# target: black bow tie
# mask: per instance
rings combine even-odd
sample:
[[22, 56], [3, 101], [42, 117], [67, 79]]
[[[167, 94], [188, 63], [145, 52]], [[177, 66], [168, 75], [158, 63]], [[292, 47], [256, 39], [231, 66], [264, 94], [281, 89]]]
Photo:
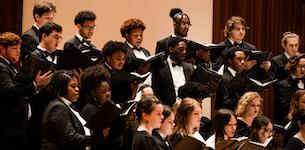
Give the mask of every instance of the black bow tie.
[[132, 49], [139, 51], [143, 50], [142, 49], [142, 47], [135, 47]]
[[50, 56], [52, 59], [53, 61], [55, 58], [55, 54], [56, 56], [55, 52], [50, 53], [46, 51], [43, 51], [43, 52], [45, 56], [46, 57]]
[[172, 62], [172, 67], [181, 66], [182, 66], [182, 62], [181, 61], [179, 62]]
[[91, 41], [89, 40], [84, 39], [83, 38], [82, 43], [85, 43], [89, 45], [91, 44]]
[[234, 46], [238, 47], [243, 48], [243, 43], [239, 43], [239, 44], [236, 42], [234, 42], [233, 46]]
[[298, 82], [300, 81], [304, 82], [305, 78], [295, 78], [294, 80]]

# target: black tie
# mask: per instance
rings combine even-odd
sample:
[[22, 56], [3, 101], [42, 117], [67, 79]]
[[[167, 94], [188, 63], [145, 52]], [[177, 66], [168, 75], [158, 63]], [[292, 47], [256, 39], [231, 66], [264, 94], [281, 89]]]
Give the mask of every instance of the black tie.
[[239, 47], [242, 48], [243, 48], [243, 43], [239, 43], [239, 44], [236, 42], [235, 41], [233, 46]]
[[140, 51], [141, 51], [142, 47], [134, 47], [135, 50]]
[[180, 62], [172, 62], [172, 67], [181, 66], [182, 66], [181, 60]]
[[83, 38], [82, 43], [86, 43], [87, 44], [90, 46], [91, 45], [91, 41], [89, 40], [84, 39]]

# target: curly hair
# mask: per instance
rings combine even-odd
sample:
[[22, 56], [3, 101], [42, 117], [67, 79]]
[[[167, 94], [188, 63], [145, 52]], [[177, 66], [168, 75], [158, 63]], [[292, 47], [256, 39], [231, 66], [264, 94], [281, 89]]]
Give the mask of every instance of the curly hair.
[[240, 24], [246, 28], [247, 28], [247, 24], [245, 20], [242, 17], [238, 16], [232, 16], [227, 22], [224, 28], [224, 35], [225, 37], [229, 37], [230, 33], [234, 28], [236, 25]]
[[[242, 97], [239, 99], [237, 107], [235, 111], [235, 115], [240, 116], [244, 115], [246, 111], [248, 106], [252, 103], [255, 98], [259, 98], [261, 104], [262, 106], [263, 100], [263, 99], [259, 94], [258, 92], [248, 92], [244, 93]], [[262, 108], [261, 106], [258, 114], [259, 115], [263, 114], [262, 113]]]
[[102, 49], [102, 52], [104, 57], [111, 56], [112, 56], [112, 54], [118, 51], [123, 51], [121, 52], [126, 53], [127, 49], [127, 47], [123, 42], [115, 41], [110, 41], [106, 43]]
[[90, 94], [90, 92], [94, 91], [100, 84], [103, 81], [109, 82], [110, 76], [109, 72], [107, 71], [102, 67], [98, 65], [96, 66], [92, 66], [85, 69], [81, 77], [81, 86], [82, 92], [85, 92], [86, 94]]
[[121, 34], [121, 36], [125, 38], [127, 33], [128, 35], [132, 30], [137, 29], [142, 29], [144, 31], [146, 27], [143, 21], [139, 19], [135, 18], [130, 18], [132, 19], [125, 20], [121, 26], [120, 30]]
[[5, 32], [1, 34], [0, 35], [0, 45], [4, 47], [4, 48], [8, 48], [6, 47], [17, 45], [22, 43], [22, 41], [20, 37], [20, 36], [17, 35], [17, 34], [9, 32]]
[[86, 10], [84, 11], [80, 11], [75, 17], [74, 22], [76, 26], [78, 24], [83, 25], [85, 21], [94, 21], [96, 19], [96, 15], [91, 11], [90, 10]]

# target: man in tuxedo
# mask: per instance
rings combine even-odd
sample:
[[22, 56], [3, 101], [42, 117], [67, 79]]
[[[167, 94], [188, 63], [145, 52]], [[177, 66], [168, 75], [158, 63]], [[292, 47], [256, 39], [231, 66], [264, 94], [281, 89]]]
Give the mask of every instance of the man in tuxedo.
[[246, 33], [247, 24], [245, 20], [242, 17], [238, 16], [232, 16], [227, 22], [224, 28], [224, 35], [226, 38], [227, 39], [218, 44], [220, 46], [224, 46], [226, 47], [223, 51], [221, 55], [216, 58], [216, 60], [211, 60], [215, 63], [217, 63], [218, 68], [226, 62], [225, 57], [227, 52], [230, 47], [235, 46], [248, 50], [255, 50], [256, 48], [255, 46], [247, 42], [243, 41], [244, 38]]
[[190, 27], [191, 25], [189, 16], [187, 14], [183, 13], [181, 9], [179, 8], [172, 8], [170, 12], [170, 16], [173, 20], [174, 29], [174, 33], [173, 33], [168, 37], [158, 41], [157, 44], [155, 54], [165, 51], [165, 58], [164, 56], [165, 60], [169, 54], [169, 49], [168, 40], [172, 37], [177, 37], [186, 38]]
[[288, 63], [288, 59], [297, 55], [298, 53], [299, 46], [301, 41], [298, 35], [294, 33], [292, 33], [288, 31], [283, 34], [283, 37], [281, 41], [282, 46], [284, 49], [285, 50], [284, 53], [278, 55], [273, 57], [271, 60], [272, 65], [271, 66], [272, 71], [274, 71], [275, 77], [280, 80], [282, 80], [288, 77], [290, 73], [285, 69], [285, 65]]
[[4, 149], [19, 150], [26, 149], [26, 134], [27, 122], [28, 116], [27, 97], [33, 95], [36, 91], [36, 87], [46, 85], [50, 80], [51, 76], [50, 72], [43, 75], [39, 73], [35, 76], [34, 80], [29, 80], [21, 82], [17, 81], [16, 78], [18, 72], [14, 66], [19, 60], [20, 55], [21, 39], [17, 34], [6, 32], [0, 35], [0, 94], [1, 100], [0, 113], [0, 117], [1, 121], [0, 128], [1, 135], [0, 140], [0, 147]]
[[[223, 46], [227, 47], [223, 50], [221, 55], [216, 58], [216, 60], [212, 60], [212, 61], [215, 65], [215, 69], [217, 70], [223, 65], [226, 63], [225, 57], [228, 52], [228, 49], [233, 46], [239, 47], [247, 51], [253, 50], [257, 50], [255, 46], [249, 43], [244, 41], [244, 39], [246, 32], [247, 24], [245, 20], [242, 17], [238, 16], [232, 16], [227, 22], [224, 29], [224, 35], [227, 39], [224, 41], [218, 44], [219, 46]], [[274, 74], [270, 71], [271, 63], [270, 61], [261, 61], [263, 62], [258, 62], [252, 69], [248, 71], [248, 75], [257, 80], [264, 81], [270, 80], [274, 78]]]
[[[34, 77], [31, 75], [35, 74], [39, 69], [43, 73], [52, 70], [56, 69], [58, 54], [56, 53], [56, 49], [62, 39], [62, 27], [54, 22], [46, 22], [39, 30], [39, 36], [40, 42], [36, 50], [27, 55], [22, 62], [21, 73], [20, 78], [23, 80], [30, 80]], [[51, 99], [48, 93], [47, 88], [42, 87], [39, 92], [29, 99], [31, 99], [32, 117], [29, 123], [29, 129], [30, 141], [31, 149], [35, 150], [41, 149], [41, 127], [42, 117], [45, 109]], [[29, 66], [34, 67], [29, 69]]]
[[127, 48], [125, 43], [120, 42], [116, 41], [110, 41], [106, 43], [102, 49], [103, 59], [102, 67], [104, 67], [110, 74], [111, 75], [115, 73], [116, 71], [120, 71], [123, 69], [125, 62]]
[[186, 40], [180, 37], [173, 37], [168, 40], [169, 51], [169, 55], [165, 61], [163, 63], [159, 72], [155, 74], [159, 76], [157, 77], [156, 82], [154, 89], [156, 94], [159, 99], [163, 101], [163, 104], [168, 105], [172, 107], [176, 101], [176, 99], [178, 95], [178, 91], [179, 87], [183, 85], [187, 82], [191, 75], [194, 69], [193, 69], [192, 65], [184, 62], [183, 61], [186, 55], [187, 45], [187, 44]]
[[297, 55], [293, 57], [290, 58], [287, 64], [287, 68], [290, 74], [287, 78], [275, 84], [274, 89], [274, 94], [275, 100], [274, 105], [274, 122], [285, 126], [288, 121], [287, 117], [289, 110], [290, 102], [295, 92], [300, 89], [304, 89], [305, 79], [305, 55], [303, 54], [301, 55]]
[[58, 61], [58, 67], [61, 69], [70, 69], [68, 70], [77, 69], [84, 69], [92, 65], [96, 64], [101, 60], [102, 56], [101, 51], [97, 49], [96, 48], [91, 42], [91, 39], [93, 35], [96, 28], [95, 22], [96, 16], [92, 11], [87, 10], [85, 11], [80, 11], [76, 16], [74, 20], [74, 22], [78, 29], [78, 33], [70, 40], [65, 43], [63, 52]]
[[46, 1], [42, 1], [44, 2], [39, 2], [34, 5], [33, 11], [33, 15], [35, 22], [32, 27], [23, 33], [21, 37], [23, 42], [22, 41], [21, 52], [21, 57], [22, 59], [28, 54], [36, 49], [39, 43], [39, 28], [47, 22], [51, 22], [53, 19], [55, 15], [56, 11], [56, 7], [53, 3]]
[[138, 72], [139, 74], [143, 74], [149, 71], [150, 67], [150, 65], [149, 64], [141, 63], [140, 59], [141, 60], [146, 60], [149, 55], [150, 57], [150, 53], [145, 49], [141, 47], [141, 44], [143, 40], [143, 33], [146, 27], [143, 21], [139, 19], [133, 18], [132, 18], [123, 22], [123, 23], [120, 29], [122, 37], [126, 39], [125, 43], [128, 49], [127, 48], [126, 58], [126, 62], [124, 66], [124, 70], [127, 72]]
[[226, 55], [227, 63], [229, 65], [225, 67], [222, 79], [219, 84], [216, 92], [216, 96], [215, 109], [227, 108], [228, 109], [234, 110], [240, 97], [246, 92], [251, 90], [252, 91], [258, 89], [252, 82], [248, 77], [247, 72], [247, 70], [249, 70], [256, 64], [255, 60], [251, 61], [247, 61], [246, 58], [247, 57], [244, 51], [240, 47], [236, 47], [234, 46], [229, 49], [227, 54]]

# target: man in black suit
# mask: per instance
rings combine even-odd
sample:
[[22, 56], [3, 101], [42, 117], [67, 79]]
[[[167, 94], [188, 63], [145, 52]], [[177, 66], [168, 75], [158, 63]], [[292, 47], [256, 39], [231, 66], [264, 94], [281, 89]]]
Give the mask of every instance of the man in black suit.
[[285, 66], [288, 62], [288, 59], [298, 54], [298, 51], [300, 43], [301, 42], [299, 36], [296, 34], [288, 31], [283, 34], [283, 37], [281, 41], [282, 47], [284, 48], [285, 52], [276, 56], [274, 56], [271, 60], [272, 65], [271, 68], [273, 72], [274, 70], [275, 77], [280, 80], [283, 80], [288, 77], [290, 73], [286, 70], [285, 71]]
[[21, 37], [23, 42], [22, 41], [21, 52], [21, 57], [22, 59], [28, 54], [36, 49], [39, 43], [39, 28], [47, 22], [51, 22], [53, 19], [56, 12], [56, 6], [50, 2], [44, 1], [43, 2], [39, 2], [34, 5], [33, 11], [33, 15], [35, 22], [33, 26], [29, 29], [23, 33]]
[[125, 43], [128, 49], [127, 48], [126, 58], [126, 62], [124, 66], [124, 70], [127, 72], [138, 72], [139, 74], [143, 74], [149, 71], [150, 67], [150, 65], [146, 63], [141, 63], [140, 59], [141, 60], [147, 60], [147, 57], [151, 55], [150, 54], [147, 50], [140, 46], [143, 40], [143, 33], [146, 27], [143, 21], [139, 19], [133, 18], [132, 18], [123, 22], [123, 23], [120, 29], [122, 37], [126, 39]]
[[278, 124], [285, 125], [288, 123], [287, 115], [288, 115], [290, 103], [292, 97], [296, 91], [300, 89], [304, 89], [305, 79], [304, 81], [305, 73], [305, 56], [304, 54], [302, 55], [297, 55], [289, 59], [289, 60], [287, 64], [287, 68], [290, 74], [287, 78], [275, 84], [274, 89], [274, 94], [275, 100], [274, 105], [274, 122]]
[[165, 51], [165, 60], [169, 54], [169, 49], [168, 40], [172, 37], [179, 37], [186, 38], [188, 33], [188, 31], [191, 25], [189, 16], [187, 14], [183, 13], [181, 9], [179, 8], [172, 8], [170, 12], [170, 16], [173, 20], [174, 29], [174, 33], [173, 33], [168, 37], [158, 41], [157, 44], [155, 54]]
[[123, 68], [125, 63], [126, 53], [127, 49], [126, 44], [121, 42], [115, 41], [108, 41], [104, 46], [102, 49], [103, 58], [102, 67], [104, 67], [109, 73], [111, 75], [118, 71], [122, 71]]
[[256, 64], [255, 60], [251, 61], [247, 61], [245, 52], [241, 48], [237, 47], [234, 46], [229, 49], [227, 54], [226, 55], [227, 62], [228, 66], [225, 67], [222, 79], [219, 84], [216, 92], [216, 96], [215, 109], [227, 108], [228, 109], [234, 110], [240, 97], [246, 92], [252, 90], [250, 91], [256, 90], [254, 83], [249, 79], [247, 74], [247, 70], [249, 70]]
[[[221, 55], [216, 58], [216, 60], [212, 60], [212, 61], [215, 65], [215, 69], [217, 70], [221, 68], [221, 66], [225, 64], [226, 62], [225, 57], [228, 52], [228, 49], [232, 47], [233, 46], [239, 47], [247, 51], [253, 50], [257, 50], [255, 46], [249, 43], [244, 41], [244, 39], [246, 32], [247, 24], [245, 20], [242, 17], [238, 16], [232, 16], [227, 22], [224, 29], [224, 35], [227, 39], [224, 41], [218, 44], [219, 46], [223, 46], [227, 47], [223, 50]], [[270, 71], [271, 63], [270, 61], [264, 61], [260, 62], [257, 62], [257, 66], [256, 64], [252, 69], [248, 71], [248, 75], [257, 80], [262, 81], [266, 81], [274, 78], [274, 75], [272, 71]]]
[[159, 99], [163, 101], [163, 104], [168, 105], [172, 107], [176, 101], [176, 99], [178, 95], [178, 91], [179, 87], [183, 85], [187, 82], [191, 75], [193, 71], [194, 70], [192, 65], [184, 62], [183, 61], [186, 55], [187, 43], [188, 42], [184, 39], [179, 37], [173, 37], [168, 40], [169, 49], [169, 55], [165, 61], [162, 63], [164, 63], [161, 67], [159, 73], [155, 72], [158, 76], [156, 80], [156, 82], [154, 89], [156, 94]]
[[217, 65], [219, 69], [226, 61], [225, 59], [226, 53], [229, 51], [227, 50], [233, 46], [235, 46], [248, 50], [255, 50], [256, 48], [255, 46], [247, 42], [243, 41], [244, 38], [246, 33], [247, 24], [245, 20], [242, 17], [238, 16], [232, 16], [227, 22], [224, 29], [224, 35], [227, 39], [218, 44], [219, 46], [223, 46], [227, 47], [223, 50], [221, 55], [216, 58], [216, 60], [212, 60], [212, 62], [217, 64]]
[[93, 35], [96, 28], [95, 22], [96, 16], [92, 11], [87, 10], [85, 11], [80, 11], [76, 16], [74, 20], [74, 22], [78, 29], [78, 33], [70, 40], [65, 43], [63, 52], [58, 61], [58, 67], [61, 69], [70, 69], [68, 70], [77, 69], [84, 69], [92, 65], [96, 64], [101, 60], [102, 56], [101, 51], [97, 49], [96, 48], [91, 42], [91, 39]]
[[20, 53], [21, 42], [21, 38], [17, 35], [9, 32], [5, 32], [7, 33], [0, 34], [0, 95], [1, 99], [0, 114], [0, 121], [1, 119], [0, 130], [1, 134], [0, 141], [0, 147], [4, 149], [10, 149], [15, 150], [26, 149], [26, 132], [28, 115], [27, 97], [33, 95], [36, 91], [36, 87], [39, 86], [46, 85], [49, 81], [51, 77], [50, 71], [40, 77], [40, 72], [36, 75], [34, 80], [30, 80], [22, 82], [18, 82], [16, 78], [18, 71], [15, 69], [14, 64], [19, 61]]
[[[62, 38], [62, 27], [54, 22], [46, 22], [39, 30], [39, 36], [40, 42], [36, 49], [32, 52], [26, 56], [22, 62], [21, 70], [19, 78], [23, 80], [32, 80], [37, 71], [41, 70], [42, 73], [46, 72], [50, 70], [55, 70], [56, 68], [58, 56], [56, 49], [60, 42]], [[47, 90], [44, 86], [40, 91], [30, 98], [31, 102], [32, 117], [29, 123], [29, 134], [30, 138], [29, 140], [31, 148], [29, 149], [36, 150], [41, 149], [41, 137], [42, 139], [41, 130], [41, 125], [43, 113], [48, 104], [51, 99]]]

